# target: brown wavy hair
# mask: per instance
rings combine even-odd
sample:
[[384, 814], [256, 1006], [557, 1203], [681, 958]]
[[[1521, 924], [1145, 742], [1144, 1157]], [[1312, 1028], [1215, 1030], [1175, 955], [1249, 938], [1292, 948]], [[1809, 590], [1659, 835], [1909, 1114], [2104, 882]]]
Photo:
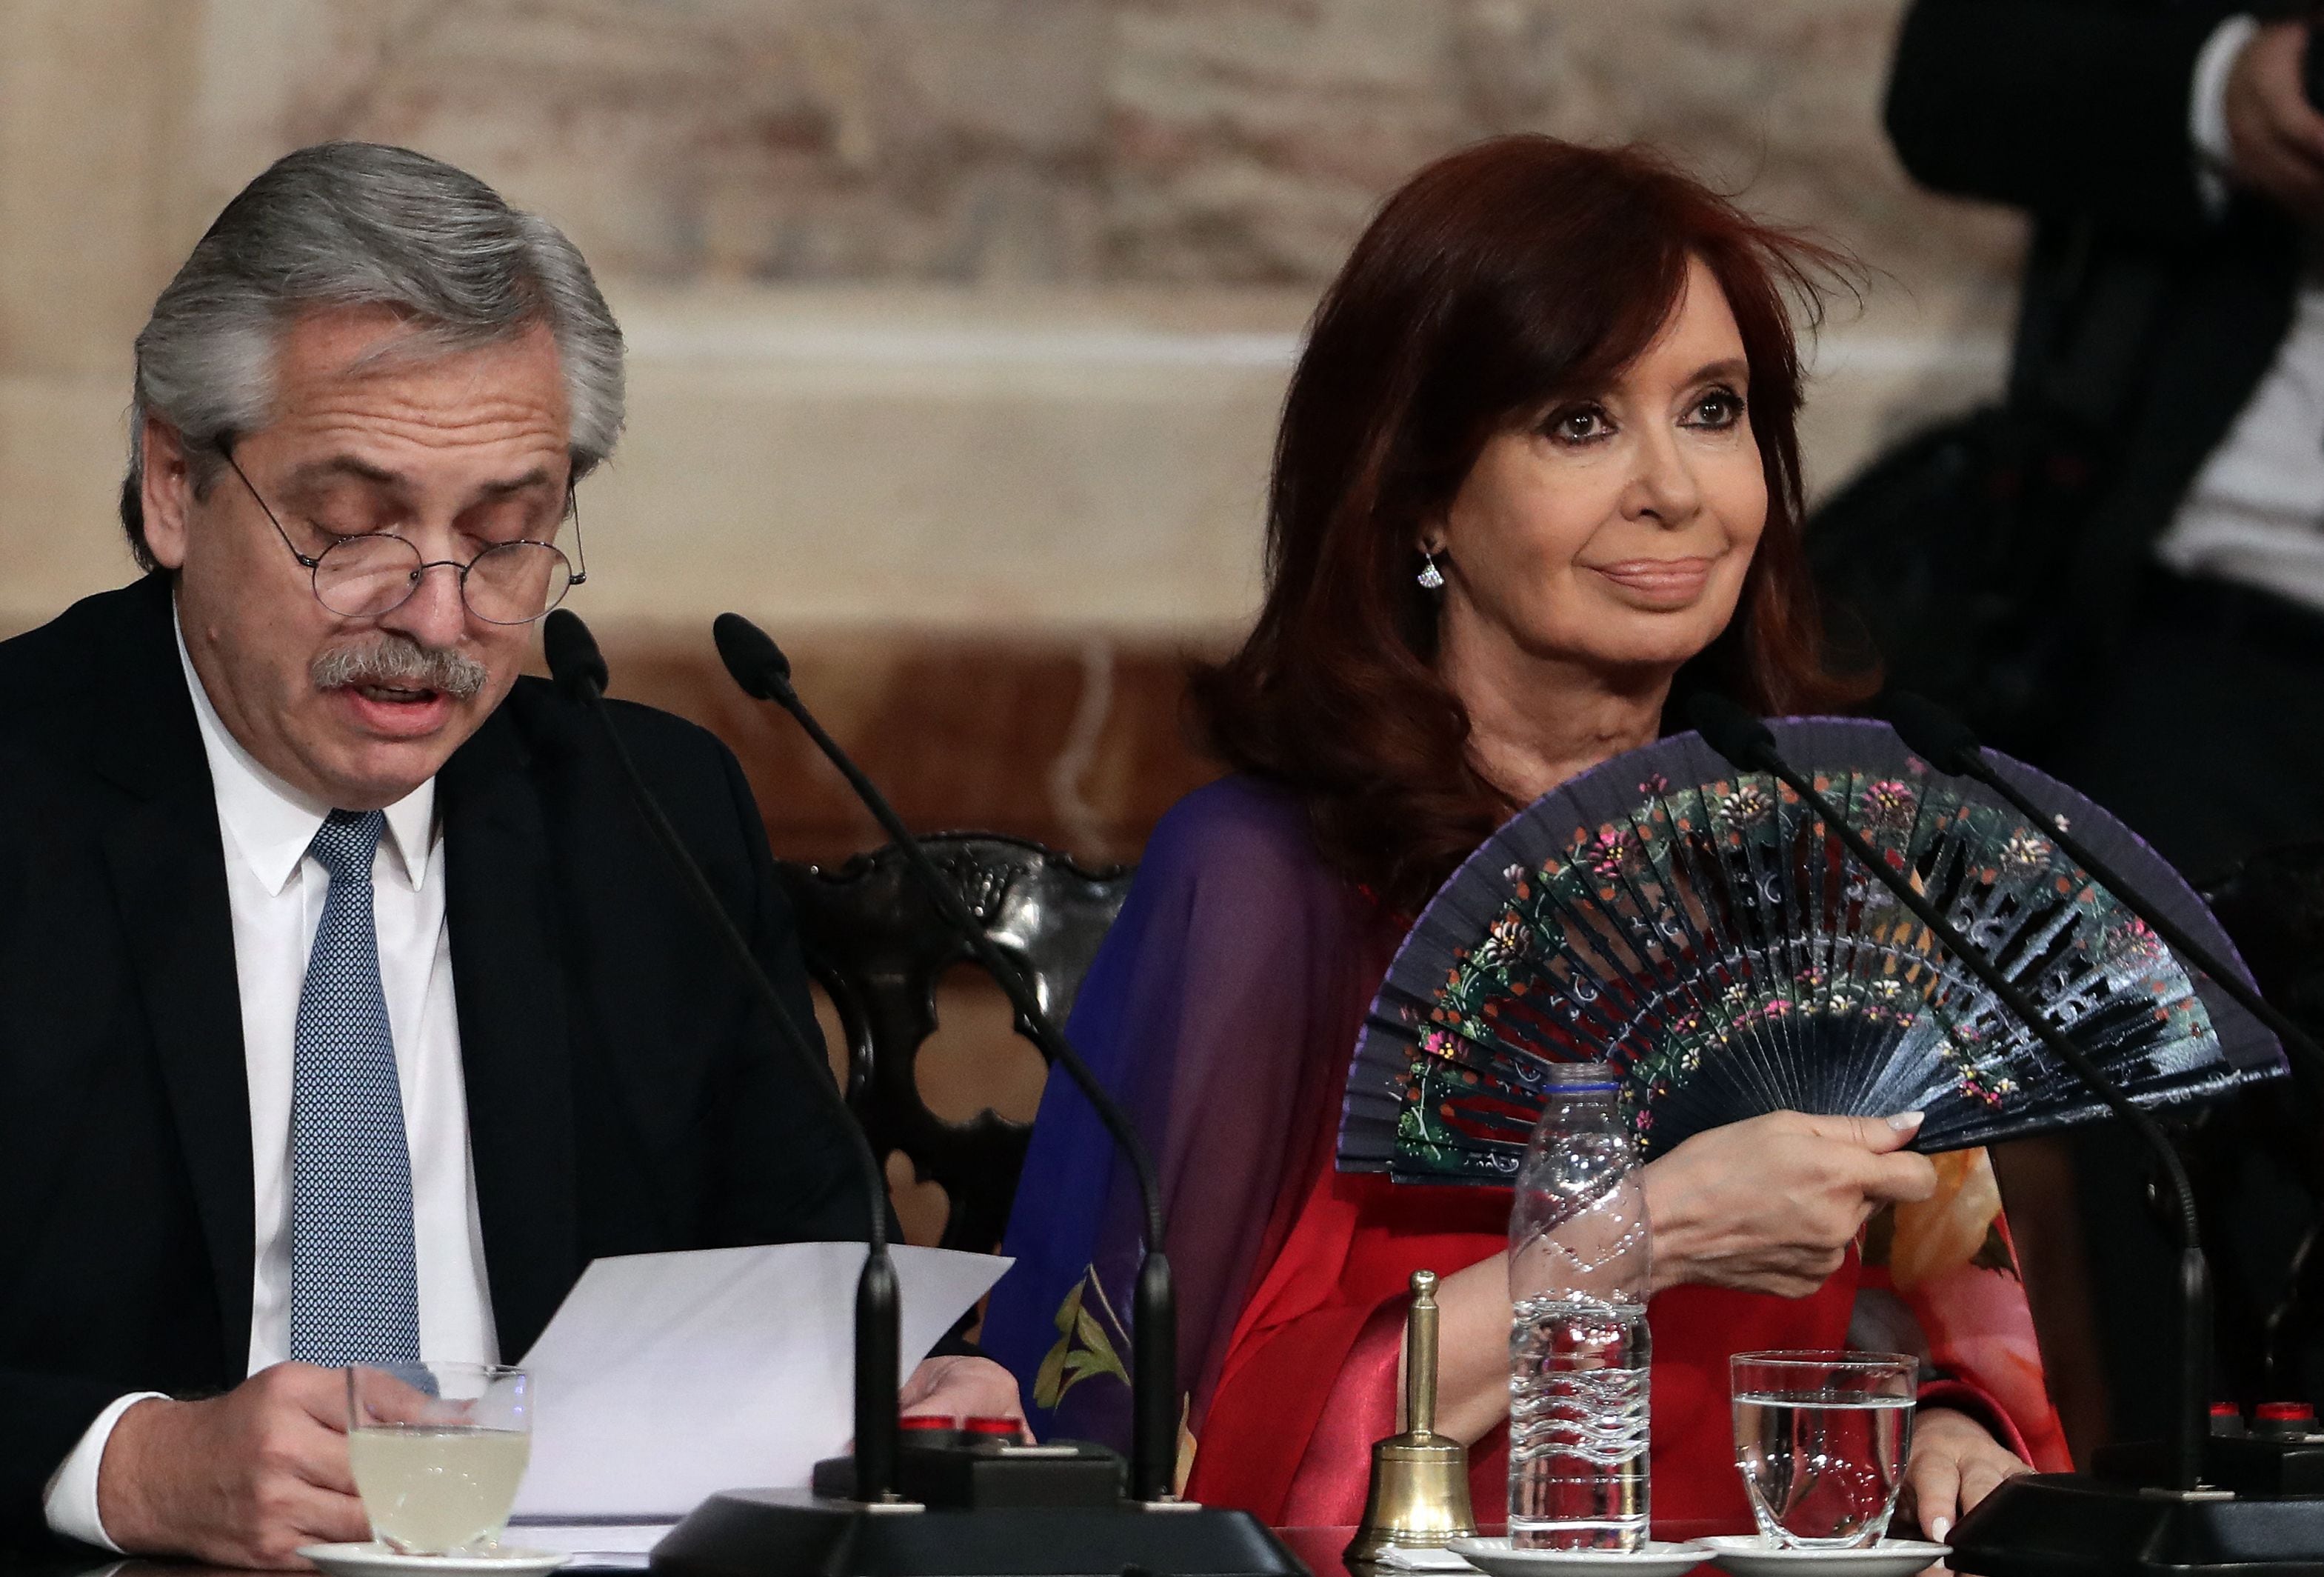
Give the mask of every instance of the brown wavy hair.
[[1766, 523], [1728, 629], [1682, 671], [1674, 690], [1713, 685], [1766, 714], [1846, 708], [1871, 693], [1869, 678], [1830, 671], [1800, 542], [1803, 495], [1795, 424], [1802, 387], [1793, 309], [1815, 322], [1828, 285], [1852, 278], [1851, 261], [1827, 246], [1757, 222], [1649, 150], [1585, 148], [1540, 135], [1481, 142], [1428, 166], [1385, 203], [1319, 305], [1287, 395], [1277, 445], [1267, 526], [1267, 596], [1254, 628], [1236, 655], [1194, 674], [1194, 704], [1213, 751], [1235, 769], [1283, 783], [1304, 800], [1320, 851], [1333, 865], [1397, 911], [1411, 914], [1517, 805], [1470, 761], [1468, 713], [1436, 669], [1438, 602], [1416, 584], [1417, 533], [1446, 509], [1490, 437], [1528, 426], [1551, 401], [1600, 392], [1651, 343], [1682, 294], [1691, 259], [1701, 258], [1721, 286], [1747, 349], [1748, 407], [1769, 494]]

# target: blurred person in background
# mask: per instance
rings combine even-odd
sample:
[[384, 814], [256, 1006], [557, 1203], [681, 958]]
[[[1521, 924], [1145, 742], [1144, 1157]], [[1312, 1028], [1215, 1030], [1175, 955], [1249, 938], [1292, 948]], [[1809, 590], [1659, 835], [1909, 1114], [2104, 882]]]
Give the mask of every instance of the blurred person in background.
[[[2057, 572], [2022, 578], [2019, 612], [2060, 637], [2042, 685], [2049, 724], [2013, 747], [2108, 807], [2196, 880], [2218, 876], [2256, 850], [2324, 836], [2324, 273], [2317, 263], [2324, 211], [2324, 122], [2303, 83], [2311, 35], [2301, 9], [2187, 0], [1915, 0], [1903, 22], [1887, 101], [1887, 126], [1906, 169], [1930, 188], [2024, 208], [2034, 220], [2011, 384], [2013, 402], [2060, 415], [2093, 473], [2077, 484], [2089, 503], [2062, 545], [2023, 540], [2026, 563], [2055, 549]], [[2169, 1397], [2150, 1382], [2169, 1348], [2172, 1252], [2143, 1204], [2137, 1145], [2109, 1124], [2075, 1139], [2070, 1170], [2059, 1149], [2027, 1151], [2017, 1164], [2052, 1189], [2051, 1222], [2013, 1202], [2052, 1369], [2079, 1447], [2108, 1430], [2108, 1403], [2072, 1374], [2092, 1323], [2102, 1339], [2113, 1434], [2153, 1437], [2165, 1432]], [[2279, 1090], [2206, 1118], [2221, 1176], [2208, 1201], [2228, 1390], [2258, 1388], [2258, 1335], [2313, 1204], [2293, 1177], [2316, 1141]], [[2295, 1160], [2288, 1169], [2245, 1139], [2271, 1123]], [[2291, 1381], [2317, 1395], [2315, 1373]]]
[[[2013, 382], [2041, 382], [2077, 334], [2111, 336], [2118, 356], [2100, 505], [2081, 536], [2082, 578], [2061, 591], [2103, 601], [2105, 646], [2089, 646], [2082, 706], [2042, 762], [2096, 797], [2191, 875], [2213, 875], [2257, 847], [2324, 835], [2324, 277], [2312, 265], [2316, 228], [2324, 222], [2324, 117], [2309, 102], [2301, 81], [2310, 29], [2299, 21], [2264, 21], [2231, 5], [2128, 0], [1917, 0], [1903, 24], [1888, 98], [1886, 124], [1907, 170], [1932, 189], [2022, 207], [2035, 221], [2024, 294], [2053, 319], [2023, 326]], [[2061, 620], [2082, 613], [2061, 599]]]

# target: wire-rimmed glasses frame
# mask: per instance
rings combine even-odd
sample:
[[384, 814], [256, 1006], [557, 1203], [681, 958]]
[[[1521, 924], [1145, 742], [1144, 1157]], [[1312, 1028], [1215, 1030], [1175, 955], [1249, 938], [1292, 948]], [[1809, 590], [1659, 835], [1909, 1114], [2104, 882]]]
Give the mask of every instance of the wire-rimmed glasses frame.
[[[221, 442], [217, 450], [248, 491], [295, 559], [309, 571], [313, 595], [328, 612], [344, 618], [380, 618], [410, 600], [432, 568], [447, 567], [454, 570], [464, 610], [482, 622], [508, 627], [536, 622], [560, 604], [572, 586], [586, 583], [586, 574], [576, 492], [568, 485], [564, 513], [572, 521], [578, 567], [552, 543], [525, 538], [495, 544], [468, 560], [427, 560], [416, 544], [392, 532], [371, 532], [335, 538], [320, 554], [308, 555], [292, 540], [276, 513], [233, 456], [230, 438]], [[482, 587], [487, 606], [479, 608], [474, 587]], [[490, 563], [480, 580], [475, 572]]]

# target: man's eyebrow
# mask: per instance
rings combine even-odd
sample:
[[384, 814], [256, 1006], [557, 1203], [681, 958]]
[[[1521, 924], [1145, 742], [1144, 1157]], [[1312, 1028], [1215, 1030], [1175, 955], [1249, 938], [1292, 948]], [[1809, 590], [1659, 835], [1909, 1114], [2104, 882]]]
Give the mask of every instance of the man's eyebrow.
[[290, 480], [295, 485], [335, 476], [344, 476], [383, 486], [401, 488], [407, 480], [400, 474], [349, 455], [339, 455], [301, 465], [293, 470]]
[[543, 467], [536, 467], [517, 478], [484, 483], [477, 490], [481, 496], [493, 498], [503, 497], [548, 484], [552, 479], [549, 471]]
[[[405, 475], [351, 455], [340, 455], [309, 463], [293, 470], [290, 480], [295, 486], [330, 477], [346, 477], [385, 487], [401, 489], [408, 485]], [[538, 466], [516, 477], [485, 482], [475, 490], [480, 498], [497, 499], [544, 486], [553, 481], [548, 468]]]

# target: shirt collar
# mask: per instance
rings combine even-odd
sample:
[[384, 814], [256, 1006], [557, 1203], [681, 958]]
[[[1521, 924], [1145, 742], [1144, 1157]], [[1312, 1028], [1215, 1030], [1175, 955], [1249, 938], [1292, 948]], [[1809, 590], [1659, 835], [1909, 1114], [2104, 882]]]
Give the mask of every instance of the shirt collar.
[[[172, 621], [178, 652], [196, 712], [211, 774], [221, 825], [267, 890], [279, 895], [290, 881], [331, 807], [290, 786], [255, 760], [223, 724], [190, 660], [173, 603]], [[388, 839], [413, 890], [422, 886], [435, 835], [434, 809], [435, 779], [431, 778], [384, 811]]]

